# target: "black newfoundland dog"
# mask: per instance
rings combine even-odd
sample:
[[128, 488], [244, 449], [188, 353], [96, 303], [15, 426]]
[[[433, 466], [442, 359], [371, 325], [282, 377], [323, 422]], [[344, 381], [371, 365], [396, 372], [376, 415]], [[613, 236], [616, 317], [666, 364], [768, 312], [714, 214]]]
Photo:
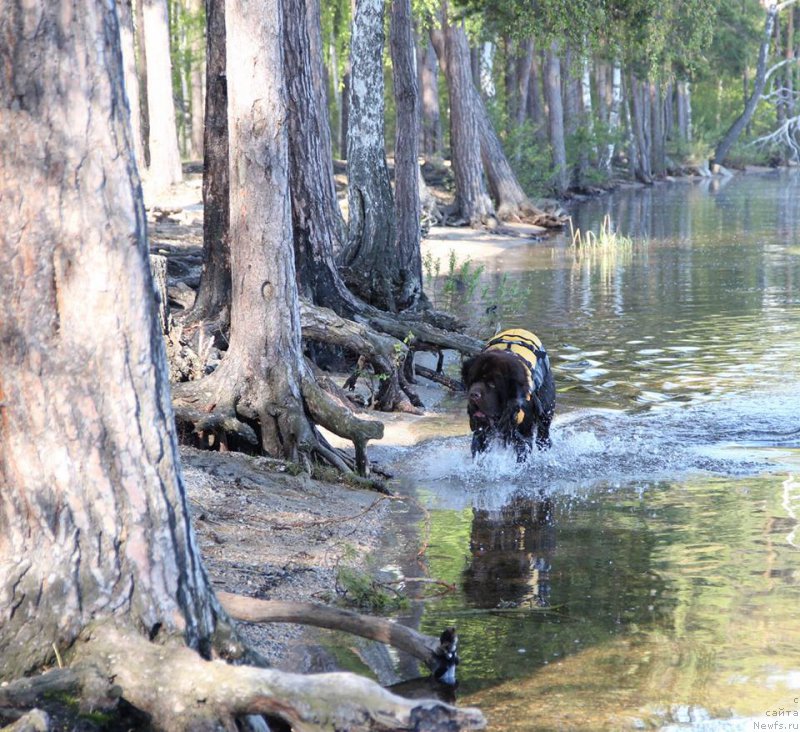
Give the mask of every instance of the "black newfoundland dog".
[[523, 459], [531, 449], [535, 431], [535, 443], [540, 450], [550, 447], [549, 429], [555, 410], [555, 385], [547, 353], [538, 337], [529, 331], [521, 329], [510, 329], [502, 332], [492, 338], [480, 354], [465, 361], [462, 367], [462, 379], [468, 394], [468, 414], [473, 435], [471, 447], [473, 456], [485, 450], [492, 439], [496, 438], [506, 445], [513, 445], [519, 459]]

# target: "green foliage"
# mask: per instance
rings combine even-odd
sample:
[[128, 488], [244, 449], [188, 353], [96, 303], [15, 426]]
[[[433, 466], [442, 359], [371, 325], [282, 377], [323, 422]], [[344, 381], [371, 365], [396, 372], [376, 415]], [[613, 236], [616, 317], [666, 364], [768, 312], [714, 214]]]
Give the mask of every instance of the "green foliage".
[[376, 613], [388, 613], [408, 608], [408, 600], [395, 590], [379, 582], [365, 572], [346, 566], [340, 566], [337, 571], [336, 582], [336, 591], [340, 598], [348, 605], [364, 611]]
[[[485, 268], [482, 264], [476, 266], [469, 256], [459, 262], [455, 249], [450, 249], [448, 257], [448, 269], [443, 282], [440, 287], [444, 302], [444, 307], [453, 307], [457, 301], [468, 301], [472, 299]], [[434, 257], [429, 250], [423, 257], [423, 265], [429, 298], [435, 307], [437, 295], [437, 281], [441, 272], [441, 258]]]

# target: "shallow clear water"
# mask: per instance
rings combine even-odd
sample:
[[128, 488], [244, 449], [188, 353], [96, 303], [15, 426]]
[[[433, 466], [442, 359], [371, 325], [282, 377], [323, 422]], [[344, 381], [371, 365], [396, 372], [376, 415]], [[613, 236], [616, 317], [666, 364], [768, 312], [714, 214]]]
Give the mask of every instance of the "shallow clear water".
[[406, 519], [408, 548], [428, 541], [424, 562], [406, 562], [400, 571], [454, 583], [454, 592], [419, 602], [405, 620], [434, 635], [448, 624], [457, 624], [461, 640], [458, 703], [481, 706], [495, 730], [754, 729], [754, 721], [800, 725], [800, 407], [800, 177], [788, 173], [737, 178], [724, 185], [683, 183], [620, 193], [582, 205], [575, 218], [580, 229], [597, 231], [606, 212], [617, 230], [635, 238], [632, 247], [575, 252], [566, 238], [514, 248], [490, 261], [473, 294], [460, 296], [460, 309], [488, 334], [496, 323], [533, 329], [548, 345], [560, 393], [552, 449], [521, 465], [499, 450], [471, 461], [462, 404], [453, 399], [427, 430], [442, 436], [391, 454], [406, 475], [413, 464], [412, 489], [430, 512], [427, 522], [411, 511]]

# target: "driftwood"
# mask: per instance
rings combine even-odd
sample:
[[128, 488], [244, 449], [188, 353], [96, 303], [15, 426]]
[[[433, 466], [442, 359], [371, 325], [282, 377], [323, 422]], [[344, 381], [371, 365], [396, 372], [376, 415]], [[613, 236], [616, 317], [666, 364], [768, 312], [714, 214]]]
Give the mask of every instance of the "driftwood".
[[[344, 609], [313, 603], [256, 599], [224, 592], [216, 592], [217, 596], [225, 610], [236, 620], [254, 623], [274, 622], [279, 623], [296, 623], [342, 631], [390, 645], [409, 654], [424, 663], [432, 672], [436, 672], [453, 660], [447, 658], [453, 641], [445, 644], [433, 637], [425, 635], [405, 626], [381, 618], [363, 615]], [[450, 638], [455, 634], [452, 630], [443, 634]]]
[[70, 662], [76, 670], [91, 667], [97, 669], [107, 679], [113, 679], [127, 703], [150, 715], [154, 728], [168, 731], [234, 729], [235, 720], [257, 713], [279, 718], [299, 732], [320, 732], [324, 730], [347, 730], [351, 732], [387, 730], [414, 730], [430, 732], [483, 729], [486, 721], [478, 709], [461, 709], [433, 700], [410, 700], [395, 696], [370, 680], [348, 673], [327, 673], [308, 676], [202, 659], [178, 639], [167, 640], [161, 645], [149, 642], [132, 630], [104, 625], [94, 628], [76, 648]]

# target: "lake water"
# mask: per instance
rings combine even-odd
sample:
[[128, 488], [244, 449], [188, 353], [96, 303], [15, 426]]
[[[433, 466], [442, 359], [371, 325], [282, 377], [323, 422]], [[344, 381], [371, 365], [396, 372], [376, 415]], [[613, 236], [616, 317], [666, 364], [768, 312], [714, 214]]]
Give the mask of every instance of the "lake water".
[[[738, 177], [726, 182], [664, 184], [647, 190], [622, 191], [581, 205], [574, 219], [581, 231], [598, 231], [605, 215], [630, 244], [573, 249], [567, 237], [514, 247], [489, 261], [474, 287], [455, 292], [451, 302], [487, 335], [496, 323], [533, 329], [549, 348], [559, 391], [552, 449], [518, 466], [511, 455], [496, 452], [471, 460], [462, 399], [450, 399], [424, 429], [433, 438], [389, 454], [428, 513], [399, 511], [395, 521], [404, 526], [406, 560], [386, 564], [386, 574], [435, 578], [456, 588], [434, 599], [436, 584], [409, 585], [419, 598], [403, 621], [433, 635], [453, 623], [461, 634], [458, 703], [482, 707], [493, 730], [756, 729], [754, 722], [785, 724], [783, 729], [800, 729], [800, 209], [800, 176], [786, 172]], [[422, 544], [427, 547], [422, 561], [407, 559]]]

